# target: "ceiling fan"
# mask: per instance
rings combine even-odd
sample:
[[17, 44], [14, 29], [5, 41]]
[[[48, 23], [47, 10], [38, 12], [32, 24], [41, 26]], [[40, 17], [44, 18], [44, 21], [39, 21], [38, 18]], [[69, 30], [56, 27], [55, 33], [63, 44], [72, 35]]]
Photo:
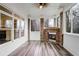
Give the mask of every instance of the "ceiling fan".
[[47, 7], [48, 5], [48, 3], [34, 3], [34, 7], [35, 5], [36, 7], [41, 9]]

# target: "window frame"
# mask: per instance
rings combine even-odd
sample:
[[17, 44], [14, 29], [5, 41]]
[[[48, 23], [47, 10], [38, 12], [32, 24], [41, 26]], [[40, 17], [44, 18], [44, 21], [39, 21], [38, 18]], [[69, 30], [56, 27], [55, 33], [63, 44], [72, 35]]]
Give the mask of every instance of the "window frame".
[[[67, 29], [66, 26], [67, 26], [66, 22], [67, 20], [65, 20], [65, 30], [65, 34], [72, 35], [74, 35], [79, 36], [79, 33], [73, 33], [73, 19], [71, 19], [71, 32], [67, 32], [66, 29]], [[66, 19], [66, 13], [67, 11], [72, 9], [75, 5], [78, 5], [76, 4], [72, 6], [65, 11], [65, 19]]]

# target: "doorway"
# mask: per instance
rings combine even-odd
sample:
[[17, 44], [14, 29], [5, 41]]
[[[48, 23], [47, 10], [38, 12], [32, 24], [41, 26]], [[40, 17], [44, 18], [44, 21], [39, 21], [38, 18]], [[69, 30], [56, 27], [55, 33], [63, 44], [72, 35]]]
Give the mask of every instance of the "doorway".
[[29, 17], [28, 22], [28, 41], [40, 41], [40, 20], [38, 19], [30, 19]]

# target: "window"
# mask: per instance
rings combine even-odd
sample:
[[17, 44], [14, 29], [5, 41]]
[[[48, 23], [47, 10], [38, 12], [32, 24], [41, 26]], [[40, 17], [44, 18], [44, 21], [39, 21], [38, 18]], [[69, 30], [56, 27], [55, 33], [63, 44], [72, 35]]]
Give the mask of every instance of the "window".
[[25, 25], [24, 20], [21, 20], [20, 22], [21, 26], [20, 24], [21, 34], [21, 36], [24, 36], [24, 29]]
[[76, 5], [71, 8], [71, 9], [66, 12], [66, 32], [75, 33], [79, 33], [79, 4], [76, 4]]
[[46, 19], [44, 22], [44, 26], [47, 27], [56, 27], [57, 25], [57, 21], [54, 17], [53, 19]]
[[20, 26], [23, 31], [24, 29], [24, 25], [25, 27], [24, 22], [24, 20], [21, 20], [21, 26]]
[[40, 21], [38, 20], [31, 20], [31, 31], [40, 31]]
[[50, 19], [46, 19], [44, 22], [44, 27], [48, 27], [49, 25], [48, 26], [49, 20]]
[[57, 19], [57, 27], [60, 28], [60, 16], [58, 16]]
[[[13, 13], [9, 10], [8, 10], [2, 6], [0, 6], [0, 11], [1, 9], [0, 14], [0, 44], [2, 44], [6, 42], [10, 41], [20, 37], [20, 36], [24, 36], [24, 27], [25, 25], [24, 20], [21, 16], [20, 18], [19, 16], [14, 14], [14, 15], [11, 14]], [[23, 19], [21, 22], [20, 19]], [[12, 17], [13, 15], [15, 17]], [[14, 37], [14, 39], [12, 38]], [[2, 11], [3, 11], [3, 12], [2, 13]], [[14, 22], [13, 23], [13, 21], [14, 21]], [[13, 25], [14, 25], [14, 26], [13, 27]], [[14, 32], [14, 33], [13, 34], [13, 32]], [[14, 36], [13, 36], [13, 35], [14, 35]]]
[[8, 16], [4, 14], [1, 14], [1, 27], [4, 28], [12, 28], [12, 17]]
[[16, 19], [14, 19], [14, 39], [19, 38], [19, 32], [20, 34], [19, 30], [20, 31], [19, 29], [20, 25], [20, 21]]
[[75, 5], [72, 9], [72, 15], [73, 19], [72, 17], [73, 23], [73, 33], [79, 33], [79, 4]]
[[5, 14], [1, 13], [0, 18], [1, 16], [0, 23], [0, 44], [2, 44], [6, 42], [11, 41], [11, 38], [12, 36], [11, 32], [12, 28], [11, 30], [12, 26], [12, 17], [9, 16]]
[[71, 22], [70, 15], [70, 11], [69, 9], [66, 13], [66, 32], [71, 32]]
[[20, 22], [21, 21], [17, 20], [17, 26], [16, 24], [18, 30], [20, 27]]
[[54, 19], [50, 19], [48, 25], [49, 23], [49, 27], [54, 27]]
[[10, 28], [12, 27], [12, 21], [10, 20], [6, 20], [5, 25], [5, 27]]

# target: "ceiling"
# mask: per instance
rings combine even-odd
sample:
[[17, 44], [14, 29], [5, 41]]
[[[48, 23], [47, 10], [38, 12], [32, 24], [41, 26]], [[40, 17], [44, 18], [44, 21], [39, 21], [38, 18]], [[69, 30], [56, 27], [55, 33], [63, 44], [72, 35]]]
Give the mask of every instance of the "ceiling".
[[33, 18], [38, 18], [42, 16], [45, 17], [52, 17], [59, 13], [59, 10], [62, 8], [64, 8], [72, 4], [73, 3], [49, 3], [48, 7], [44, 8], [45, 9], [40, 9], [34, 6], [33, 3], [3, 3], [1, 4], [7, 6], [7, 7], [15, 12], [20, 15], [26, 17], [27, 16], [31, 16]]

